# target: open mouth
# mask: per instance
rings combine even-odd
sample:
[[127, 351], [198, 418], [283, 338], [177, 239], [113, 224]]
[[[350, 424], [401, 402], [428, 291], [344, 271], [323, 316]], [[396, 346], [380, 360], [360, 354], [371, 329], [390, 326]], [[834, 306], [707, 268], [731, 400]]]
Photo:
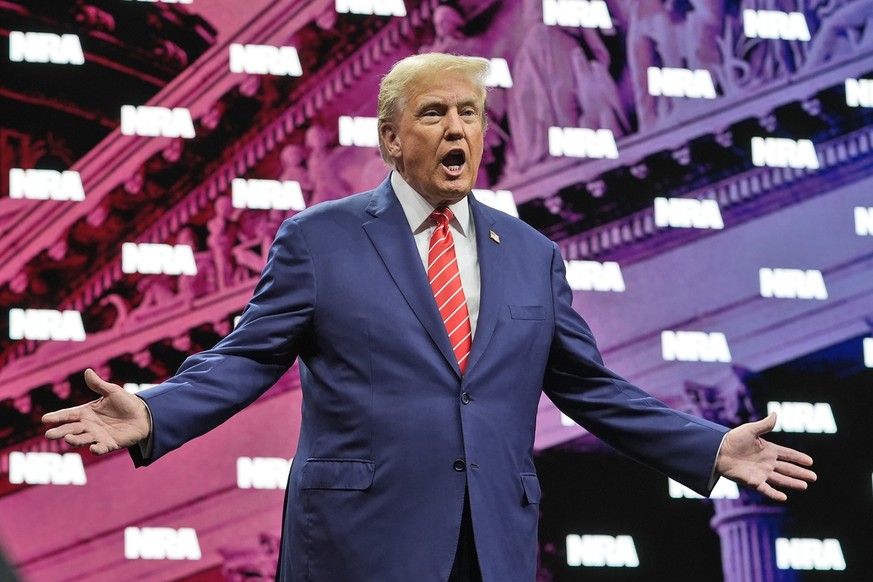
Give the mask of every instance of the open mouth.
[[451, 172], [458, 172], [465, 163], [465, 155], [463, 151], [455, 150], [445, 156], [442, 161], [442, 165], [446, 167]]

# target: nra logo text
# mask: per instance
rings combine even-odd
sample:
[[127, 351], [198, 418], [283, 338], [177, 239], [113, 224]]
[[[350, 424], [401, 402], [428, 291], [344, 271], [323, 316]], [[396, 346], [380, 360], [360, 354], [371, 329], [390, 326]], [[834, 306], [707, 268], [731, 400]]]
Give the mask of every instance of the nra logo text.
[[663, 331], [661, 335], [662, 345], [662, 356], [665, 361], [710, 362], [719, 362], [728, 363], [732, 361], [730, 352], [725, 334], [720, 332], [709, 333], [696, 331]]
[[591, 0], [543, 0], [543, 22], [547, 25], [553, 25], [569, 27], [612, 29], [612, 20], [605, 1]]
[[549, 139], [549, 151], [551, 156], [559, 157], [594, 158], [607, 158], [614, 159], [619, 157], [614, 135], [610, 129], [568, 128], [550, 127], [548, 135]]
[[127, 391], [134, 394], [153, 387], [158, 384], [144, 383], [124, 383], [122, 387]]
[[299, 181], [287, 181], [248, 179], [233, 179], [232, 184], [232, 203], [235, 208], [287, 210], [302, 210], [306, 207]]
[[753, 137], [751, 141], [752, 159], [753, 164], [758, 167], [765, 167], [818, 169], [820, 164], [812, 141], [806, 139], [794, 140], [785, 138], [761, 137]]
[[572, 566], [599, 567], [639, 567], [639, 560], [632, 537], [628, 535], [611, 536], [607, 535], [580, 535], [571, 534], [566, 537], [566, 545], [567, 565]]
[[489, 87], [511, 88], [513, 85], [512, 77], [506, 60], [502, 58], [491, 58], [489, 62], [489, 72], [484, 84]]
[[579, 260], [565, 261], [566, 278], [571, 289], [575, 291], [622, 292], [626, 290], [625, 284], [619, 264], [611, 261], [603, 262]]
[[513, 216], [518, 217], [518, 212], [516, 204], [511, 191], [505, 190], [499, 190], [495, 191], [483, 189], [473, 189], [472, 192], [478, 201], [491, 207], [499, 210]]
[[74, 171], [65, 171], [61, 172], [53, 170], [31, 169], [25, 169], [12, 168], [9, 173], [10, 187], [10, 198], [19, 199], [71, 201], [83, 201], [85, 196], [80, 174]]
[[244, 45], [235, 43], [230, 45], [229, 69], [233, 73], [245, 73], [259, 75], [294, 76], [301, 76], [303, 72], [298, 53], [295, 47], [287, 46], [256, 45], [252, 44]]
[[743, 13], [743, 23], [744, 35], [748, 38], [774, 39], [807, 41], [811, 38], [807, 22], [803, 13], [799, 12], [787, 12], [768, 10], [753, 10], [745, 9]]
[[122, 272], [127, 273], [154, 274], [183, 275], [197, 275], [197, 269], [192, 249], [189, 245], [175, 245], [143, 243], [122, 243]]
[[836, 434], [837, 428], [831, 407], [828, 403], [790, 402], [767, 402], [767, 413], [777, 413], [777, 422], [773, 432], [808, 433], [813, 434]]
[[821, 271], [817, 270], [808, 270], [773, 268], [761, 268], [759, 272], [760, 292], [761, 297], [772, 298], [818, 300], [828, 300], [828, 292]]
[[710, 229], [723, 229], [724, 225], [719, 206], [715, 200], [706, 199], [702, 200], [687, 198], [665, 198], [657, 197], [654, 202], [655, 224], [660, 227]]
[[777, 538], [775, 542], [777, 568], [785, 570], [830, 570], [841, 571], [846, 569], [846, 564], [840, 543], [837, 539], [787, 538]]
[[126, 527], [124, 534], [124, 550], [126, 559], [175, 560], [200, 560], [202, 556], [196, 531], [192, 528], [181, 528], [177, 529], [162, 527]]
[[82, 65], [85, 61], [79, 38], [73, 34], [58, 35], [54, 33], [10, 31], [9, 36], [9, 57], [11, 62], [20, 62]]
[[401, 0], [336, 0], [335, 7], [337, 13], [347, 13], [386, 16], [397, 16], [401, 17], [407, 14], [404, 2]]
[[340, 116], [339, 121], [339, 144], [345, 146], [370, 147], [374, 147], [378, 146], [378, 118], [370, 117], [360, 117]]
[[[719, 478], [710, 495], [710, 499], [735, 499], [739, 498], [739, 490], [736, 483], [724, 478]], [[693, 491], [689, 488], [671, 479], [668, 479], [668, 486], [669, 496], [673, 499], [702, 499], [703, 497]]]
[[873, 207], [855, 207], [854, 211], [855, 225], [855, 231], [858, 236], [873, 236]]
[[864, 358], [865, 367], [869, 368], [873, 368], [873, 338], [864, 338], [863, 342], [863, 346]]
[[858, 79], [850, 78], [845, 81], [846, 104], [851, 107], [873, 107], [873, 80], [869, 79]]
[[51, 340], [56, 341], [85, 341], [86, 337], [80, 312], [71, 310], [62, 311], [43, 309], [20, 309], [14, 308], [9, 310], [9, 338], [15, 340], [23, 339], [39, 341]]
[[155, 137], [159, 136], [174, 138], [178, 137], [189, 138], [195, 138], [195, 132], [191, 115], [189, 110], [185, 108], [176, 108], [172, 109], [161, 107], [123, 105], [121, 109], [121, 133], [125, 135], [134, 135], [148, 137]]
[[68, 453], [60, 454], [48, 452], [10, 452], [9, 457], [9, 477], [10, 483], [17, 484], [40, 485], [85, 485], [87, 481], [81, 456], [74, 453]]
[[237, 460], [237, 486], [242, 489], [285, 489], [288, 479], [292, 460], [281, 458], [259, 457], [254, 458], [240, 457]]
[[650, 67], [647, 69], [648, 89], [651, 96], [682, 97], [696, 99], [715, 99], [717, 96], [710, 72], [704, 69], [694, 70], [679, 68], [664, 68]]

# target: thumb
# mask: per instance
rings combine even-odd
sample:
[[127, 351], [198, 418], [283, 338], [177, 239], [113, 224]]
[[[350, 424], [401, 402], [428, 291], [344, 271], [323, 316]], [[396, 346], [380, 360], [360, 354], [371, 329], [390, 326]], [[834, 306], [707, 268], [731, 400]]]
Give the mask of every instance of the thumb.
[[750, 425], [756, 437], [759, 437], [770, 432], [775, 428], [777, 417], [775, 412], [771, 412], [768, 416], [760, 420], [750, 423]]
[[105, 397], [124, 389], [119, 386], [103, 380], [93, 369], [89, 368], [85, 371], [84, 376], [85, 382], [89, 389], [98, 394]]

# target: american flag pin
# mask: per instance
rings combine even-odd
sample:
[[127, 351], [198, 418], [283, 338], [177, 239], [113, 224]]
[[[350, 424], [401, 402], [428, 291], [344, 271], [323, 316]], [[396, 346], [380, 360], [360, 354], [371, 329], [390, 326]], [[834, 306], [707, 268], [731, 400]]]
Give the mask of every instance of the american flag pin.
[[489, 230], [489, 235], [490, 237], [495, 243], [500, 244], [500, 239], [499, 235], [492, 230]]

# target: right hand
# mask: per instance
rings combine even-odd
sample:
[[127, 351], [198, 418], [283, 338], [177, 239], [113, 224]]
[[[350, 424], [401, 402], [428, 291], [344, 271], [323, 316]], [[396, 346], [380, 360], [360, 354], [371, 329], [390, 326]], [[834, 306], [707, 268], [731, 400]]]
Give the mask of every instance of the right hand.
[[88, 446], [93, 454], [100, 455], [136, 444], [149, 436], [151, 428], [149, 412], [144, 401], [115, 384], [102, 380], [90, 367], [84, 374], [87, 387], [101, 396], [97, 399], [79, 406], [68, 408], [45, 414], [42, 418], [42, 422], [54, 426], [44, 434], [50, 440], [63, 439], [70, 445], [76, 447]]

